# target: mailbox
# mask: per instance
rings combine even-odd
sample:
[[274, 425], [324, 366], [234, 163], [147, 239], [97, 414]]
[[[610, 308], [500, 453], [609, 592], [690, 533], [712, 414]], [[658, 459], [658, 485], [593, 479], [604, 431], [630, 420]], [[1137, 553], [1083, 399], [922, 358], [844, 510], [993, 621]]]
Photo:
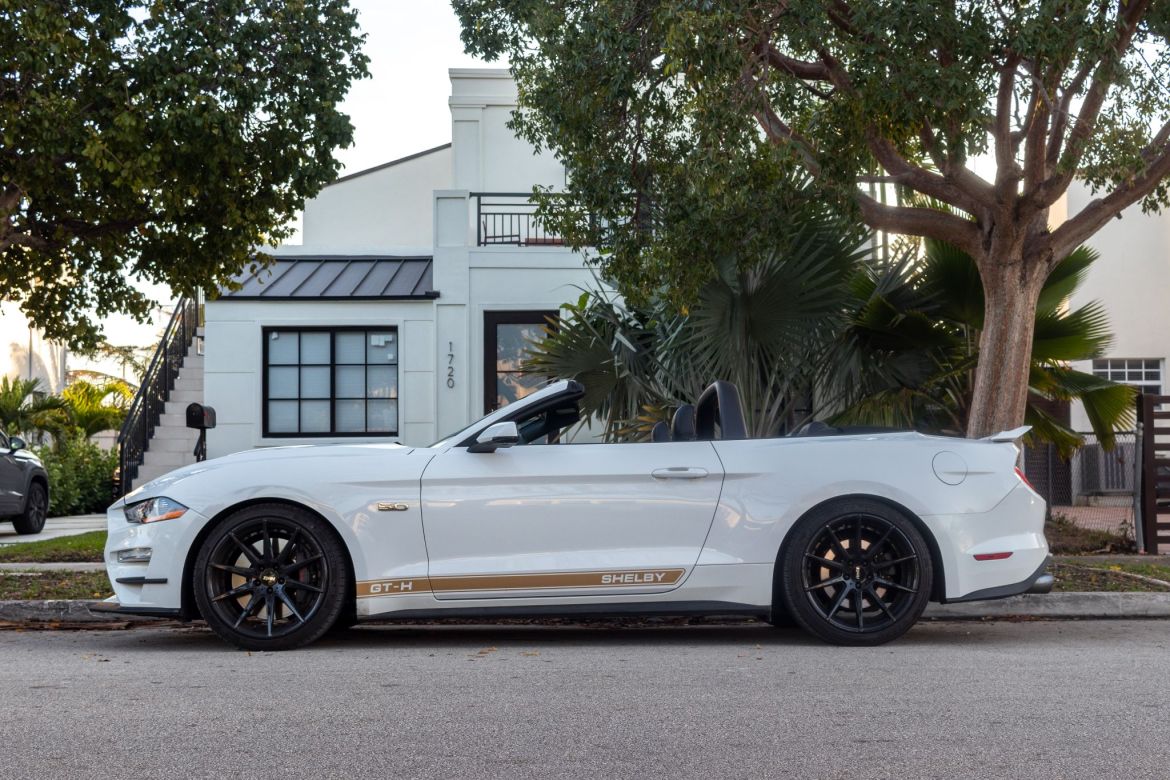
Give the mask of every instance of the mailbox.
[[197, 403], [190, 403], [186, 409], [186, 427], [194, 429], [203, 430], [212, 429], [216, 427], [216, 414], [214, 408]]

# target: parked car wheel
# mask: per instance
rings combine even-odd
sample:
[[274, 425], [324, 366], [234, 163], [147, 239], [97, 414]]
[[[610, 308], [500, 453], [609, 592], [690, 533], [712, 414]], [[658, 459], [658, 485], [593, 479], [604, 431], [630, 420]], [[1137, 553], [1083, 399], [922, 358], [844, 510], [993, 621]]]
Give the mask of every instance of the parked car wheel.
[[226, 642], [247, 650], [285, 650], [308, 644], [326, 633], [342, 615], [351, 585], [344, 551], [326, 522], [306, 511], [284, 505], [268, 504], [244, 508], [216, 527], [203, 543], [194, 568], [193, 589], [200, 612], [211, 628]]
[[46, 521], [48, 506], [48, 497], [46, 489], [40, 482], [34, 481], [29, 487], [26, 499], [24, 512], [12, 521], [16, 533], [24, 535], [40, 533], [43, 529]]
[[933, 574], [930, 552], [926, 542], [914, 523], [900, 512], [875, 500], [851, 499], [822, 507], [804, 518], [793, 531], [781, 563], [781, 594], [790, 614], [806, 630], [827, 642], [843, 645], [878, 645], [900, 637], [918, 620], [929, 599]]

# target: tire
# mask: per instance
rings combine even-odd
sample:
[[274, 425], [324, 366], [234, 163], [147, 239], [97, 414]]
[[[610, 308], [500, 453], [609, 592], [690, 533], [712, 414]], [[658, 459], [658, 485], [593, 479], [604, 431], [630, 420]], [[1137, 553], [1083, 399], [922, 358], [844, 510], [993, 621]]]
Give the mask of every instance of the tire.
[[193, 571], [193, 591], [199, 611], [213, 631], [228, 643], [245, 650], [287, 650], [309, 644], [328, 632], [343, 614], [352, 587], [346, 552], [330, 525], [309, 511], [281, 504], [264, 504], [241, 509], [212, 530], [201, 546]]
[[929, 546], [914, 522], [902, 513], [876, 500], [849, 499], [816, 508], [797, 523], [782, 555], [779, 594], [790, 615], [804, 630], [833, 645], [876, 646], [900, 637], [917, 621], [931, 596], [933, 568]]
[[48, 508], [48, 496], [44, 485], [38, 481], [33, 481], [29, 488], [23, 513], [13, 520], [13, 526], [18, 534], [26, 535], [39, 533], [43, 530], [46, 520]]

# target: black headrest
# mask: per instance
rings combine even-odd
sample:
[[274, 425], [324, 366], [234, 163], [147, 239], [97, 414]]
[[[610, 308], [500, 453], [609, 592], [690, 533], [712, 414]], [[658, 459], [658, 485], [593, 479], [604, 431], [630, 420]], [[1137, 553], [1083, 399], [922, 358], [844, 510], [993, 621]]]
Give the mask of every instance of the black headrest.
[[673, 441], [692, 441], [696, 439], [695, 420], [695, 406], [688, 404], [684, 404], [678, 408], [674, 414], [671, 425], [671, 437]]
[[670, 442], [671, 438], [670, 427], [663, 421], [658, 421], [653, 427], [651, 431], [651, 441], [657, 443]]
[[719, 426], [721, 440], [740, 440], [748, 438], [737, 386], [722, 380], [715, 380], [702, 394], [696, 404], [695, 413], [696, 439], [701, 440], [715, 440], [715, 426]]

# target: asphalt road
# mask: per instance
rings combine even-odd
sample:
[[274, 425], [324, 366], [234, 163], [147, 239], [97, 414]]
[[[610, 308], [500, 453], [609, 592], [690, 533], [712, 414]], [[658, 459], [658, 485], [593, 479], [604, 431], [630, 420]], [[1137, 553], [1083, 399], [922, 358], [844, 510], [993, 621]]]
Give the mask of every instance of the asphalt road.
[[630, 628], [474, 626], [360, 627], [301, 651], [279, 654], [233, 652], [203, 628], [70, 632], [0, 632], [0, 775], [6, 778], [158, 777], [531, 778], [567, 777], [1068, 778], [1167, 778], [1170, 774], [1170, 623], [1163, 621], [929, 623], [892, 645], [874, 649], [828, 648], [794, 631], [751, 626]]

